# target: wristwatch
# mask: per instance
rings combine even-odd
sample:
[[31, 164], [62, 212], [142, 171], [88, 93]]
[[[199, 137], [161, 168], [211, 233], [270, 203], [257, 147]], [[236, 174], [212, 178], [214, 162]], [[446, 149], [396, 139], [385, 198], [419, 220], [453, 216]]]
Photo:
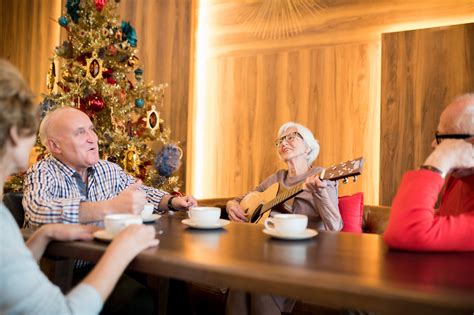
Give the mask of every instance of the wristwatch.
[[418, 168], [421, 169], [427, 170], [440, 174], [444, 179], [444, 173], [439, 169], [433, 166], [429, 165], [422, 165]]
[[173, 199], [177, 197], [175, 196], [171, 196], [168, 200], [167, 205], [169, 210], [174, 211], [175, 211], [177, 210], [173, 207], [172, 202]]

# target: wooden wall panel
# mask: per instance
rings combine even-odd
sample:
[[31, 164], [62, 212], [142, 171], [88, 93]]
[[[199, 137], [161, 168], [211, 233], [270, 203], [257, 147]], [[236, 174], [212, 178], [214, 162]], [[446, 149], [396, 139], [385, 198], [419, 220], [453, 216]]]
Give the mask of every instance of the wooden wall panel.
[[431, 151], [431, 144], [437, 127], [439, 115], [447, 104], [456, 96], [463, 93], [474, 91], [474, 24], [464, 25], [396, 33], [383, 35], [382, 46], [382, 57], [381, 164], [380, 189], [380, 203], [386, 205], [390, 205], [401, 179], [403, 173], [422, 164]]
[[141, 1], [127, 0], [121, 0], [120, 15], [122, 20], [129, 21], [136, 28], [138, 40], [139, 57], [144, 69], [144, 79], [158, 83], [168, 83], [164, 104], [160, 111], [165, 123], [171, 130], [171, 140], [178, 142], [184, 151], [182, 165], [178, 173], [183, 183], [182, 191], [186, 191], [185, 180], [186, 176], [187, 138], [188, 102], [189, 89], [191, 38], [191, 15], [192, 1], [146, 0]]
[[14, 1], [0, 0], [0, 58], [4, 58], [8, 60], [18, 67], [37, 97], [38, 103], [41, 99], [41, 93], [47, 93], [46, 84], [46, 75], [50, 65], [50, 58], [59, 40], [59, 27], [55, 21], [60, 14], [61, 4], [61, 0], [41, 1], [43, 0], [20, 0]]

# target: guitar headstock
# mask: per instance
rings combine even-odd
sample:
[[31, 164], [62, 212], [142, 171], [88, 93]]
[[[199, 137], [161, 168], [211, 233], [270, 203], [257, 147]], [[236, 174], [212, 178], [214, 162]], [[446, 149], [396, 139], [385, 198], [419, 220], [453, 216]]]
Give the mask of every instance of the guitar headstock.
[[353, 177], [355, 178], [362, 173], [362, 168], [364, 161], [364, 157], [360, 157], [355, 159], [351, 160], [335, 165], [330, 166], [321, 173], [320, 178], [323, 180], [331, 180], [335, 181], [343, 178], [346, 182], [348, 177]]

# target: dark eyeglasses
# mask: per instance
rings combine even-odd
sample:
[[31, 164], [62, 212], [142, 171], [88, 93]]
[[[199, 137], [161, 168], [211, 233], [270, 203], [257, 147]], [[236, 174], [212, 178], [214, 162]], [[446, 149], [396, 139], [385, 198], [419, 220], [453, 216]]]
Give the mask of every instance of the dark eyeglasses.
[[439, 144], [445, 139], [467, 139], [473, 137], [474, 137], [474, 135], [466, 134], [443, 134], [436, 132], [435, 135], [436, 140], [437, 144]]
[[295, 141], [296, 137], [303, 139], [303, 138], [299, 132], [293, 132], [289, 134], [288, 134], [277, 139], [274, 141], [276, 147], [280, 147], [284, 140], [286, 140], [288, 144], [289, 143], [293, 143]]

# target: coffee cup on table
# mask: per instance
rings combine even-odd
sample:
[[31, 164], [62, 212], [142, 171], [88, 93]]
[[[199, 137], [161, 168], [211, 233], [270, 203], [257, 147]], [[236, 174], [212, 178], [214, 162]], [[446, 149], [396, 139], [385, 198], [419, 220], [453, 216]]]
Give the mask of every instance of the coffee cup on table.
[[149, 217], [153, 214], [154, 206], [154, 205], [150, 203], [146, 203], [148, 204], [145, 204], [144, 208], [141, 213], [141, 217], [145, 219]]
[[205, 225], [209, 224], [213, 224], [217, 223], [220, 218], [221, 213], [221, 209], [217, 207], [192, 207], [188, 212], [189, 217], [194, 223], [199, 224]]
[[110, 234], [114, 236], [129, 225], [134, 224], [142, 224], [143, 220], [140, 215], [126, 214], [111, 214], [105, 216], [104, 221], [105, 230]]
[[291, 235], [303, 233], [306, 229], [308, 222], [308, 218], [306, 215], [298, 214], [277, 214], [272, 217], [265, 220], [264, 224], [266, 229], [280, 234], [291, 234]]

